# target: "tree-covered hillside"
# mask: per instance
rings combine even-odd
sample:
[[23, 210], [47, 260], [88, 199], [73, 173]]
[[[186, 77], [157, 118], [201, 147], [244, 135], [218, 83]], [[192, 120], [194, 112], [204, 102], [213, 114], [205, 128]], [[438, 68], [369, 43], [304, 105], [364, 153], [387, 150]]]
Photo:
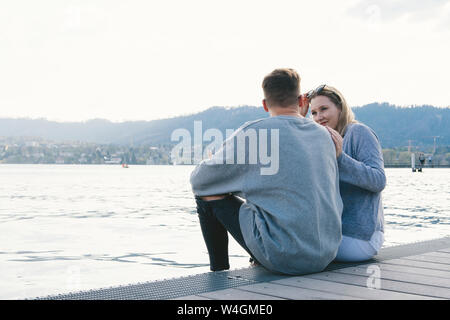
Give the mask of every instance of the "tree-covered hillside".
[[[64, 123], [54, 122], [43, 119], [0, 119], [0, 136], [7, 137], [38, 137], [55, 141], [80, 141], [94, 143], [126, 145], [154, 145], [171, 143], [171, 135], [174, 130], [182, 128], [187, 129], [193, 134], [194, 126], [194, 121], [201, 121], [203, 131], [213, 127], [220, 130], [225, 134], [225, 129], [236, 129], [246, 122], [268, 116], [262, 107], [243, 106], [234, 108], [212, 107], [200, 113], [160, 120], [115, 123], [105, 120], [98, 119], [85, 122]], [[357, 119], [374, 129], [380, 139], [383, 148], [400, 147], [410, 145], [423, 147], [428, 146], [450, 146], [450, 108], [440, 108], [429, 106], [422, 106], [405, 108], [393, 106], [386, 103], [380, 104], [375, 103], [352, 109]]]
[[409, 140], [411, 140], [411, 145], [420, 146], [429, 146], [433, 145], [436, 139], [436, 146], [446, 146], [450, 145], [450, 108], [438, 108], [430, 106], [426, 106], [402, 108], [393, 106], [386, 103], [382, 104], [373, 104], [353, 108], [356, 118], [374, 129], [381, 141], [383, 148], [387, 148], [405, 146], [409, 145]]

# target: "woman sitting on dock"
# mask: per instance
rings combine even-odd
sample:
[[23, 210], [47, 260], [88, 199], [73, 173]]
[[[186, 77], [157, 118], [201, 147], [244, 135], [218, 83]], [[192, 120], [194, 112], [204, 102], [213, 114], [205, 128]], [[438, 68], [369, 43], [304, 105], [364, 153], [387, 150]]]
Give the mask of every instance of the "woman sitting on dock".
[[[344, 206], [342, 216], [342, 240], [336, 257], [336, 261], [362, 261], [370, 259], [377, 254], [384, 241], [384, 219], [381, 192], [385, 188], [386, 180], [384, 169], [384, 164], [381, 147], [377, 137], [373, 130], [367, 126], [354, 120], [353, 112], [348, 106], [342, 94], [334, 88], [323, 84], [306, 95], [310, 103], [311, 113], [314, 121], [326, 127], [330, 133], [335, 146], [339, 170], [340, 191]], [[303, 116], [307, 114], [307, 109], [302, 111]]]

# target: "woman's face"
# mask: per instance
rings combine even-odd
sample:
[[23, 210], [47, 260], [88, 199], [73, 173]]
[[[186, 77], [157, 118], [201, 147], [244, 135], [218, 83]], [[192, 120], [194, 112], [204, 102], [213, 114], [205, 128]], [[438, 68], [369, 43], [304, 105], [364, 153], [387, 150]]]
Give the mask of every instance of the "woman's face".
[[310, 108], [312, 116], [314, 121], [324, 126], [327, 126], [333, 129], [336, 129], [341, 111], [328, 97], [324, 96], [316, 96], [311, 100], [310, 104]]

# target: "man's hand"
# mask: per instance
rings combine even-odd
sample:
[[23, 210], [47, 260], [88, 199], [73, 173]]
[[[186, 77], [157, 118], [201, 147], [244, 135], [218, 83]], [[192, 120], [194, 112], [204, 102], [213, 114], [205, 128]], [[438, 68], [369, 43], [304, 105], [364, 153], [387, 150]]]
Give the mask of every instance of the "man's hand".
[[335, 145], [336, 152], [336, 156], [337, 158], [341, 155], [342, 151], [343, 139], [341, 135], [335, 130], [327, 126], [326, 127], [326, 128], [330, 133], [332, 139]]

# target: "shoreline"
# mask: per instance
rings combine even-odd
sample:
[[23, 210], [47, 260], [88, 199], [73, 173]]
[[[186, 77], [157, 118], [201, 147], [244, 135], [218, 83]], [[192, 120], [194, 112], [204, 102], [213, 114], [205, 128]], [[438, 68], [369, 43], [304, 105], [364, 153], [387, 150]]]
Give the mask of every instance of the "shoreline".
[[[120, 168], [121, 164], [88, 164], [66, 163], [1, 163], [0, 161], [0, 165], [45, 165], [68, 166], [116, 166]], [[174, 166], [195, 166], [195, 164], [176, 164], [178, 165], [170, 164], [129, 164], [129, 166]], [[407, 168], [411, 169], [411, 164], [385, 164], [383, 168]], [[421, 168], [427, 169], [440, 168], [450, 168], [450, 164], [445, 165], [425, 165]], [[417, 165], [415, 168], [417, 169], [421, 167]]]

